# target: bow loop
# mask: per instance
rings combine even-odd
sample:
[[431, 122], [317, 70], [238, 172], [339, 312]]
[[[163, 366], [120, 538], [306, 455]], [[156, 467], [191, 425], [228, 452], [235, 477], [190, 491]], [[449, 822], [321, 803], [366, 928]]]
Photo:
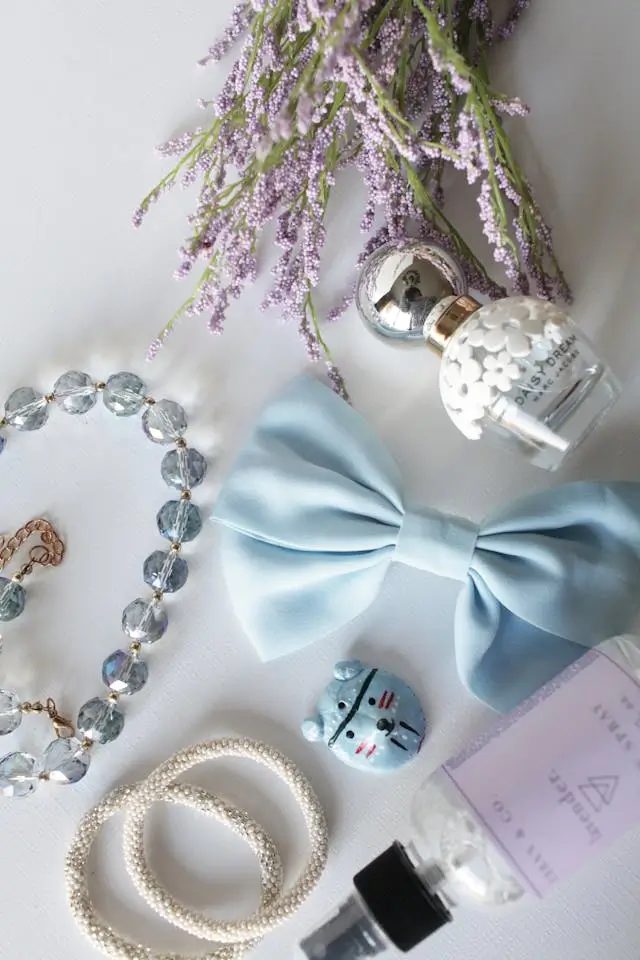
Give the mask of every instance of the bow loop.
[[455, 616], [455, 655], [461, 679], [474, 694], [499, 710], [509, 710], [596, 643], [628, 630], [640, 604], [640, 483], [577, 483], [559, 486], [512, 503], [478, 527], [468, 521], [427, 509], [405, 510], [397, 465], [363, 419], [330, 389], [308, 377], [300, 377], [266, 408], [220, 495], [212, 518], [224, 526], [221, 539], [225, 574], [236, 614], [264, 659], [271, 659], [329, 635], [357, 617], [374, 601], [392, 560], [463, 581]]
[[423, 508], [417, 511], [408, 511], [405, 515], [401, 526], [393, 560], [416, 568], [448, 578], [462, 581], [466, 578], [478, 538], [478, 527], [466, 519]]

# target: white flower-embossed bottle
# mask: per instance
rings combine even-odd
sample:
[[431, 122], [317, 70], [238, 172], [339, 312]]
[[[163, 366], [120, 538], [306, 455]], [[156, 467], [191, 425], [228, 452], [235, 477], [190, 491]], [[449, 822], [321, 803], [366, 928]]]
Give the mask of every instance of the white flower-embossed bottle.
[[407, 952], [452, 920], [457, 907], [495, 908], [510, 905], [527, 896], [542, 897], [640, 821], [640, 638], [628, 636], [612, 638], [586, 654], [431, 775], [417, 792], [411, 806], [412, 830], [408, 844], [395, 843], [354, 877], [354, 892], [300, 946], [304, 960], [362, 960]]
[[444, 406], [453, 423], [471, 440], [490, 434], [514, 448], [536, 465], [548, 469], [557, 468], [568, 452], [585, 439], [616, 400], [621, 390], [606, 364], [600, 360], [590, 342], [565, 312], [551, 302], [523, 296], [506, 298], [483, 306], [468, 294], [462, 273], [454, 259], [444, 249], [416, 239], [384, 245], [369, 258], [361, 274], [357, 294], [358, 309], [370, 330], [392, 341], [423, 342], [441, 356], [440, 389]]

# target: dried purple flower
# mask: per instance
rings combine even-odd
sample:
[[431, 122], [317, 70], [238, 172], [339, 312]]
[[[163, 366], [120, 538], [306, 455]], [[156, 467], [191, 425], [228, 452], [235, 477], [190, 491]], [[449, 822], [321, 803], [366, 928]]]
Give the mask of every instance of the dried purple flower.
[[[206, 314], [210, 331], [220, 334], [231, 302], [256, 280], [264, 230], [275, 220], [275, 245], [279, 251], [262, 305], [297, 327], [310, 360], [325, 358], [333, 387], [346, 398], [346, 388], [325, 343], [312, 297], [321, 277], [321, 257], [326, 238], [326, 211], [336, 178], [345, 167], [356, 167], [369, 189], [360, 227], [368, 237], [355, 268], [379, 245], [412, 232], [441, 243], [459, 259], [471, 286], [494, 297], [503, 292], [444, 214], [447, 166], [464, 172], [469, 183], [479, 185], [479, 210], [485, 234], [514, 289], [525, 292], [532, 280], [540, 295], [566, 297], [570, 293], [553, 254], [551, 236], [526, 178], [513, 158], [500, 116], [524, 116], [528, 109], [518, 100], [491, 89], [484, 70], [475, 68], [492, 42], [510, 35], [529, 0], [513, 1], [505, 19], [496, 18], [493, 0], [416, 0], [398, 3], [375, 0], [244, 0], [235, 7], [226, 31], [200, 63], [216, 62], [239, 46], [219, 96], [199, 103], [212, 114], [209, 124], [167, 141], [159, 152], [179, 160], [133, 214], [138, 227], [152, 204], [176, 185], [200, 184], [198, 203], [189, 218], [190, 236], [179, 252], [178, 278], [189, 276], [197, 263], [205, 265], [194, 292], [150, 348], [153, 357], [178, 317]], [[335, 321], [354, 301], [350, 291], [327, 314]]]

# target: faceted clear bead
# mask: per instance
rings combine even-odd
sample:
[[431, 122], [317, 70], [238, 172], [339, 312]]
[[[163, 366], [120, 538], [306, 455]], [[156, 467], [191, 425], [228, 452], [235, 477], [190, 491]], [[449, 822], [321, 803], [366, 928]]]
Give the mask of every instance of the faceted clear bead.
[[148, 667], [145, 662], [123, 650], [116, 650], [104, 660], [102, 675], [103, 682], [113, 691], [123, 695], [132, 695], [140, 691], [148, 681]]
[[142, 418], [143, 429], [147, 436], [154, 442], [162, 444], [170, 443], [182, 437], [187, 428], [187, 419], [185, 411], [179, 404], [166, 399], [162, 399], [149, 406]]
[[103, 401], [106, 407], [117, 416], [131, 416], [137, 414], [142, 407], [147, 393], [146, 384], [136, 375], [129, 372], [118, 372], [107, 379], [103, 392]]
[[197, 449], [180, 447], [175, 450], [168, 451], [163, 458], [161, 466], [161, 475], [168, 486], [181, 490], [191, 489], [202, 483], [207, 471], [207, 461]]
[[202, 518], [199, 508], [191, 502], [186, 500], [172, 500], [165, 503], [157, 515], [157, 523], [160, 534], [173, 542], [187, 542], [196, 538], [202, 529]]
[[85, 703], [80, 709], [77, 720], [77, 727], [87, 739], [104, 744], [115, 740], [120, 734], [124, 726], [124, 715], [117, 705], [106, 699], [100, 698], [93, 698]]
[[5, 418], [9, 424], [20, 430], [30, 431], [38, 429], [46, 423], [49, 415], [49, 406], [43, 394], [29, 387], [23, 387], [15, 390], [11, 393], [5, 404]]
[[124, 609], [122, 617], [122, 629], [131, 639], [148, 644], [152, 644], [162, 637], [166, 631], [168, 624], [168, 615], [159, 603], [138, 598], [132, 602]]
[[19, 727], [22, 721], [21, 701], [17, 695], [10, 691], [0, 690], [0, 735], [6, 735], [11, 733]]
[[60, 376], [54, 385], [53, 392], [56, 402], [61, 409], [70, 414], [82, 414], [87, 412], [95, 405], [97, 398], [97, 390], [94, 382], [88, 374], [77, 371], [69, 371]]
[[0, 577], [0, 621], [8, 621], [12, 620], [21, 614], [24, 610], [26, 599], [26, 594], [24, 589], [19, 583], [4, 577]]
[[54, 739], [45, 750], [37, 771], [47, 779], [60, 784], [72, 784], [81, 780], [86, 774], [90, 764], [90, 756], [89, 752], [76, 737]]
[[38, 784], [38, 778], [36, 770], [36, 761], [34, 757], [28, 754], [20, 752], [14, 752], [0, 758], [0, 795], [7, 797], [23, 798], [34, 792]]
[[145, 582], [157, 591], [172, 593], [177, 591], [183, 587], [188, 577], [188, 566], [185, 560], [172, 551], [167, 552], [161, 551], [155, 551], [144, 561], [143, 573]]

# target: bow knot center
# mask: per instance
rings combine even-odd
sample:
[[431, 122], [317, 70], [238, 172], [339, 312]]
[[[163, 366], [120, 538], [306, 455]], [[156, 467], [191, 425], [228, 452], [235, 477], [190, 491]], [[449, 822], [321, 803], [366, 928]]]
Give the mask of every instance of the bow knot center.
[[400, 531], [393, 560], [441, 576], [460, 581], [465, 580], [475, 548], [479, 530], [478, 526], [467, 519], [430, 510], [422, 507], [419, 511], [408, 511], [405, 515]]

